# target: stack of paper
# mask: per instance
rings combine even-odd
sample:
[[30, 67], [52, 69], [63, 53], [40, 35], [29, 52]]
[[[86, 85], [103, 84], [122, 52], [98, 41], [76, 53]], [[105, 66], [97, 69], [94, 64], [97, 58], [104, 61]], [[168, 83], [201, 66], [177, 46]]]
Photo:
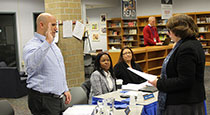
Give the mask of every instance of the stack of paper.
[[73, 107], [69, 107], [64, 113], [63, 111], [63, 115], [91, 115], [91, 114], [96, 106], [97, 105], [74, 105]]
[[133, 90], [138, 91], [138, 90], [143, 88], [147, 86], [152, 86], [152, 84], [148, 83], [148, 81], [144, 82], [140, 84], [135, 84], [129, 83], [126, 85], [122, 85], [122, 89], [125, 90]]

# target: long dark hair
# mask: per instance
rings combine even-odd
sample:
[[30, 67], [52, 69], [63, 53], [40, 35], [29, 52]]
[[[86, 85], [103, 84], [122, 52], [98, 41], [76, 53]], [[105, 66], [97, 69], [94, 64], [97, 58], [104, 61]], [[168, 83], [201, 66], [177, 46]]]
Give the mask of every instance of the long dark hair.
[[131, 52], [132, 56], [131, 63], [134, 63], [135, 61], [135, 57], [133, 51], [132, 52], [131, 48], [127, 47], [126, 47], [122, 48], [122, 49], [120, 53], [120, 56], [118, 62], [125, 62], [125, 60], [123, 58], [123, 52], [125, 49], [129, 49]]
[[103, 70], [101, 67], [100, 60], [103, 55], [107, 55], [108, 56], [110, 61], [110, 65], [109, 72], [110, 72], [112, 77], [115, 78], [113, 70], [112, 62], [111, 58], [109, 54], [104, 52], [99, 53], [96, 57], [96, 59], [94, 65], [94, 71], [97, 70], [98, 71], [105, 77]]

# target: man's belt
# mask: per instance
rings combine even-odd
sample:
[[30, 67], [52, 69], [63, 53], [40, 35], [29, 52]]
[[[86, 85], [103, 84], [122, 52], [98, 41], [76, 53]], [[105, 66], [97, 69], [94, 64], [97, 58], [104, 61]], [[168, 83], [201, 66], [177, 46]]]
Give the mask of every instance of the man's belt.
[[43, 93], [32, 89], [28, 89], [29, 92], [35, 94], [43, 96], [47, 96], [60, 99], [63, 98], [64, 94], [58, 95], [50, 93]]

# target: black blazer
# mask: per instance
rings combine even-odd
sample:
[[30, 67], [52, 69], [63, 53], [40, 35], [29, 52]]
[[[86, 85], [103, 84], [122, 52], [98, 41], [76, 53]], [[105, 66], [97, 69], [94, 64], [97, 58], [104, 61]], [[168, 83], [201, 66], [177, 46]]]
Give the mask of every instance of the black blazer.
[[[139, 76], [127, 69], [129, 66], [124, 62], [121, 62], [117, 63], [114, 67], [114, 72], [117, 79], [121, 79], [123, 80], [123, 84], [133, 83], [135, 84], [139, 84], [146, 81], [145, 79]], [[135, 63], [136, 62], [132, 62], [131, 64], [132, 68], [137, 70], [142, 71], [140, 65]]]
[[167, 93], [167, 97], [166, 104], [167, 105], [188, 104], [201, 102], [206, 98], [205, 96], [204, 79], [205, 59], [205, 55], [202, 47], [199, 41], [197, 41], [194, 37], [192, 38], [186, 38], [183, 42], [172, 55], [169, 61], [166, 69], [167, 79], [159, 79], [157, 82], [157, 86], [158, 90], [162, 91]]

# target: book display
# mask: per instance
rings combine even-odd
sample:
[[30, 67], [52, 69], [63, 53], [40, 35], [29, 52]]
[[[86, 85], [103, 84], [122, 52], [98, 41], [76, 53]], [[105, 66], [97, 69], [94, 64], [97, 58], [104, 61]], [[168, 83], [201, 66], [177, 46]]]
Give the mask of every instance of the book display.
[[122, 41], [121, 36], [122, 29], [121, 31], [121, 22], [122, 22], [120, 18], [114, 18], [116, 19], [107, 20], [107, 24], [106, 22], [107, 26], [107, 49], [111, 49], [113, 47], [117, 49], [121, 49], [122, 48], [121, 45]]
[[138, 44], [137, 32], [138, 34], [137, 25], [137, 20], [123, 20], [120, 18], [116, 18], [108, 20], [107, 21], [107, 49], [115, 48], [116, 49], [121, 49], [123, 47], [136, 47], [140, 46]]
[[[108, 44], [107, 50], [111, 49], [112, 46], [116, 48], [116, 49], [120, 49], [123, 47], [127, 46], [132, 48], [136, 47], [140, 47], [144, 46], [143, 29], [148, 23], [148, 20], [149, 16], [139, 16], [138, 15], [137, 20], [123, 20], [120, 18], [107, 20], [107, 46]], [[210, 65], [210, 12], [194, 12], [190, 13], [184, 13], [192, 17], [198, 26], [199, 35], [198, 39], [201, 43], [205, 52], [206, 58], [206, 65]], [[161, 15], [153, 15], [156, 19], [156, 25], [158, 32], [160, 40], [163, 41], [168, 37], [167, 32], [166, 26], [167, 20], [163, 19], [161, 19]]]
[[122, 47], [132, 47], [130, 48], [134, 47], [138, 47], [138, 43], [137, 32], [137, 20], [122, 20], [122, 42], [122, 44], [123, 42]]

